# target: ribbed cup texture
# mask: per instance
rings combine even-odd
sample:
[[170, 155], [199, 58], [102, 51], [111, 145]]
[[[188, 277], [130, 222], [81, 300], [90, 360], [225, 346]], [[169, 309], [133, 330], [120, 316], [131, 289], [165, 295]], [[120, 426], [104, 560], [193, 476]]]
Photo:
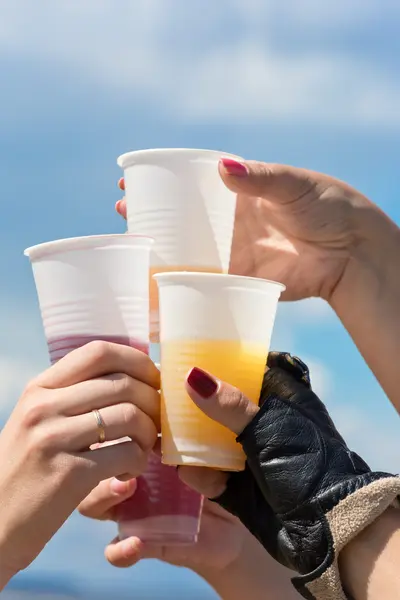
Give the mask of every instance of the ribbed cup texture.
[[117, 510], [117, 517], [121, 537], [136, 536], [145, 541], [178, 544], [192, 543], [196, 541], [199, 529], [202, 504], [202, 497], [182, 483], [175, 468], [162, 465], [159, 457], [154, 453], [149, 456], [147, 471], [137, 479], [137, 488], [133, 497], [120, 505]]
[[131, 233], [149, 235], [155, 240], [152, 250], [151, 265], [182, 265], [217, 268], [226, 272], [229, 266], [236, 202], [236, 195], [225, 187], [218, 173], [218, 153], [196, 155], [183, 152], [178, 155], [167, 151], [157, 155], [142, 154], [142, 161], [137, 154], [136, 161], [125, 168], [124, 172], [128, 222], [128, 229]]
[[152, 211], [149, 207], [145, 212], [129, 214], [128, 223], [128, 228], [131, 233], [151, 235], [155, 240], [151, 255], [151, 264], [172, 266], [177, 265], [187, 265], [187, 267], [210, 267], [214, 270], [228, 271], [230, 259], [233, 225], [233, 221], [219, 211], [209, 211], [208, 215], [204, 213], [196, 218], [195, 214], [187, 219], [176, 209], [162, 209], [156, 208]]
[[[47, 340], [51, 341], [80, 336], [90, 336], [94, 338], [98, 335], [100, 340], [108, 336], [114, 337], [131, 338], [132, 345], [148, 347], [149, 337], [148, 310], [148, 303], [144, 300], [118, 296], [111, 304], [103, 305], [100, 298], [80, 298], [75, 301], [41, 304], [41, 310], [43, 323]], [[65, 352], [66, 345], [60, 344], [59, 353]], [[71, 350], [76, 347], [75, 342], [71, 341]]]
[[168, 464], [172, 463], [202, 465], [229, 470], [242, 470], [244, 466], [244, 456], [241, 446], [235, 442], [236, 435], [206, 416], [196, 406], [185, 391], [185, 380], [189, 371], [194, 367], [202, 369], [219, 379], [237, 387], [251, 400], [256, 403], [259, 396], [268, 350], [266, 346], [238, 341], [181, 339], [169, 341], [164, 340], [161, 345], [162, 399], [163, 397], [162, 428], [163, 460]]

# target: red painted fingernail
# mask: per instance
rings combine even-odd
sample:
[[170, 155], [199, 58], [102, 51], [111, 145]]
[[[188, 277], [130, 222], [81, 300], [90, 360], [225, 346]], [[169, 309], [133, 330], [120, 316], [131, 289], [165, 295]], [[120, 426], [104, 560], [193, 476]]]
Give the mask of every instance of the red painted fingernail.
[[220, 162], [223, 166], [229, 175], [240, 177], [246, 177], [249, 173], [248, 169], [246, 165], [235, 160], [228, 158], [222, 158]]
[[187, 382], [189, 385], [197, 394], [206, 399], [209, 398], [215, 394], [218, 388], [218, 383], [208, 374], [202, 370], [196, 367], [194, 367], [190, 372], [187, 378]]

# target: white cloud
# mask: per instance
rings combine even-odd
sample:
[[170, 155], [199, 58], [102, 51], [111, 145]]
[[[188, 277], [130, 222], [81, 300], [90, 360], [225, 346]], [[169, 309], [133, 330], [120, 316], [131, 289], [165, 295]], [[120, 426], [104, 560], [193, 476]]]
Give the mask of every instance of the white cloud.
[[49, 363], [39, 313], [31, 312], [16, 302], [12, 302], [10, 298], [0, 297], [0, 420], [8, 415], [17, 401], [27, 382], [41, 371], [48, 367]]
[[[358, 452], [373, 470], [380, 470], [396, 473], [400, 472], [400, 421], [399, 416], [393, 408], [383, 393], [373, 400], [377, 408], [372, 408], [369, 403], [364, 408], [355, 402], [344, 404], [340, 387], [335, 380], [334, 375], [330, 368], [316, 359], [303, 357], [310, 370], [311, 382], [314, 391], [326, 405], [333, 420], [338, 430], [352, 450]], [[360, 389], [360, 397], [365, 397], [365, 393]]]
[[[396, 473], [400, 473], [400, 422], [398, 414], [393, 409], [392, 420], [389, 416], [385, 419], [377, 418], [373, 411], [363, 411], [361, 407], [352, 405], [332, 404], [329, 409], [337, 427], [351, 449], [357, 452], [366, 460], [373, 470], [381, 470]], [[382, 397], [382, 402], [388, 402], [386, 398]], [[392, 412], [390, 407], [387, 412]]]
[[[232, 122], [266, 121], [283, 118], [304, 119], [315, 122], [385, 125], [400, 124], [400, 83], [384, 66], [355, 55], [340, 53], [326, 46], [320, 38], [309, 47], [290, 45], [291, 35], [301, 30], [304, 39], [327, 30], [342, 32], [345, 25], [351, 30], [362, 23], [372, 23], [383, 7], [392, 18], [400, 17], [399, 7], [389, 1], [382, 4], [361, 1], [324, 3], [313, 0], [285, 2], [253, 0], [249, 2], [222, 0], [213, 4], [213, 11], [204, 10], [204, 2], [195, 0], [189, 3], [182, 0], [126, 0], [117, 5], [111, 0], [71, 0], [65, 3], [56, 3], [49, 0], [16, 0], [0, 8], [0, 57], [11, 59], [28, 59], [30, 63], [56, 69], [72, 79], [71, 86], [90, 82], [96, 92], [110, 94], [118, 102], [140, 99], [169, 112], [171, 116], [189, 120]], [[289, 44], [277, 43], [276, 34], [282, 25]]]
[[337, 323], [337, 318], [328, 303], [318, 298], [309, 298], [309, 299], [293, 302], [279, 302], [278, 309], [272, 339], [271, 346], [271, 350], [294, 352], [298, 345], [296, 338], [298, 337], [296, 334], [299, 325], [309, 327], [325, 325], [329, 325]]
[[263, 120], [282, 117], [306, 118], [312, 120], [329, 120], [337, 123], [344, 122], [382, 124], [400, 122], [397, 108], [400, 101], [400, 86], [389, 77], [370, 70], [367, 65], [341, 56], [328, 55], [280, 56], [267, 47], [249, 39], [202, 59], [197, 68], [184, 97], [182, 108], [186, 110], [186, 117], [193, 116], [203, 119], [233, 120], [239, 116], [245, 116], [247, 120]]
[[312, 388], [313, 390], [323, 401], [331, 395], [333, 377], [329, 368], [317, 359], [305, 356], [301, 357], [307, 365], [309, 369]]
[[333, 321], [337, 322], [336, 315], [328, 303], [322, 299], [314, 297], [294, 302], [282, 302], [280, 308], [281, 314], [290, 319], [295, 323], [300, 323], [309, 325], [332, 322]]
[[375, 0], [339, 0], [322, 2], [318, 0], [287, 0], [283, 3], [279, 0], [251, 0], [245, 3], [240, 0], [235, 0], [236, 6], [241, 12], [243, 18], [250, 18], [255, 23], [261, 16], [266, 17], [284, 19], [291, 24], [299, 26], [316, 26], [320, 32], [340, 27], [343, 32], [343, 27], [353, 29], [362, 25], [376, 22], [376, 18], [383, 15], [394, 17], [399, 15], [400, 9], [397, 0], [384, 0], [378, 4]]
[[0, 418], [6, 415], [10, 412], [17, 401], [27, 382], [38, 373], [35, 368], [31, 363], [5, 356], [0, 354]]

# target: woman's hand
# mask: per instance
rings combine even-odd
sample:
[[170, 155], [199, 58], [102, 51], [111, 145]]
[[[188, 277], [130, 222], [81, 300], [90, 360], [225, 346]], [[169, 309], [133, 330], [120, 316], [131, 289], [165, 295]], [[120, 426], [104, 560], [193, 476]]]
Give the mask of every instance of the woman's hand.
[[[221, 176], [228, 188], [237, 193], [237, 208], [231, 258], [230, 273], [265, 278], [279, 281], [287, 285], [282, 300], [294, 300], [311, 297], [321, 297], [328, 301], [353, 339], [364, 358], [395, 407], [400, 413], [400, 395], [395, 361], [386, 358], [400, 354], [400, 320], [397, 315], [400, 302], [400, 279], [398, 275], [400, 263], [400, 230], [380, 209], [359, 192], [345, 183], [327, 175], [288, 166], [249, 161], [238, 163], [230, 159], [222, 159], [219, 166]], [[118, 212], [126, 218], [126, 204], [122, 199], [116, 206]], [[124, 189], [123, 178], [118, 184]]]
[[[219, 168], [221, 176], [228, 188], [237, 193], [237, 208], [232, 249], [230, 273], [276, 280], [285, 284], [287, 289], [282, 299], [293, 300], [315, 296], [329, 299], [336, 286], [341, 280], [353, 252], [363, 240], [366, 233], [361, 225], [368, 220], [361, 216], [366, 212], [375, 213], [379, 210], [357, 191], [346, 184], [329, 176], [299, 168], [250, 161], [239, 163], [231, 159], [221, 159]], [[119, 201], [116, 206], [117, 211], [126, 218], [126, 201]], [[124, 179], [119, 182], [120, 189], [124, 189]]]
[[[221, 570], [229, 566], [240, 554], [244, 538], [248, 533], [238, 519], [214, 503], [205, 500], [202, 517], [198, 543], [186, 546], [168, 546], [143, 543], [140, 539], [133, 537], [120, 541], [117, 537], [105, 550], [106, 559], [113, 565], [117, 567], [129, 567], [144, 558], [156, 558], [177, 566], [183, 566], [194, 570], [215, 568]], [[134, 495], [136, 487], [134, 480], [124, 482], [113, 479], [109, 479], [100, 483], [78, 507], [79, 512], [86, 517], [103, 520], [116, 520], [116, 507], [124, 500]]]
[[[217, 382], [216, 391], [211, 397], [202, 397], [202, 391], [206, 386], [201, 382], [216, 382], [212, 375], [198, 370], [195, 377], [187, 376], [186, 388], [192, 399], [203, 412], [237, 434], [247, 458], [247, 469], [241, 473], [228, 474], [200, 467], [180, 467], [179, 472], [185, 483], [218, 503], [237, 516], [277, 560], [302, 575], [292, 580], [297, 588], [306, 598], [344, 597], [338, 562], [339, 553], [354, 541], [365, 528], [380, 517], [392, 505], [399, 507], [400, 489], [400, 478], [386, 473], [373, 473], [362, 459], [348, 448], [335, 427], [324, 405], [311, 390], [308, 369], [301, 360], [283, 353], [270, 353], [260, 399], [260, 408], [256, 407], [238, 390], [223, 382]], [[369, 547], [368, 562], [360, 559], [359, 568], [367, 579], [373, 553]], [[400, 513], [397, 509], [390, 525], [399, 527]], [[396, 557], [389, 550], [387, 568]], [[378, 582], [385, 579], [385, 568], [377, 578]], [[367, 597], [362, 591], [354, 596], [363, 600]], [[397, 573], [392, 573], [391, 588], [397, 579]], [[347, 579], [345, 585], [353, 584]]]
[[[137, 476], [146, 469], [148, 454], [156, 442], [159, 419], [159, 372], [146, 355], [129, 347], [103, 342], [93, 342], [72, 352], [28, 384], [9, 420], [0, 434], [0, 590], [14, 574], [28, 566], [78, 505], [100, 481], [113, 476], [124, 478]], [[99, 411], [107, 441], [129, 436], [132, 441], [91, 450], [90, 447], [100, 441], [103, 427], [97, 424], [95, 410]]]
[[[289, 572], [273, 560], [237, 518], [213, 502], [205, 499], [198, 542], [188, 546], [169, 546], [145, 544], [133, 537], [120, 541], [116, 538], [105, 550], [106, 559], [116, 567], [129, 567], [146, 558], [155, 558], [177, 566], [189, 568], [205, 579], [217, 592], [225, 600], [238, 600], [243, 598], [245, 594], [252, 600], [292, 600], [300, 598], [290, 584]], [[123, 501], [134, 495], [136, 487], [135, 480], [122, 482], [113, 478], [100, 483], [78, 507], [82, 515], [99, 520], [116, 520], [116, 507]]]

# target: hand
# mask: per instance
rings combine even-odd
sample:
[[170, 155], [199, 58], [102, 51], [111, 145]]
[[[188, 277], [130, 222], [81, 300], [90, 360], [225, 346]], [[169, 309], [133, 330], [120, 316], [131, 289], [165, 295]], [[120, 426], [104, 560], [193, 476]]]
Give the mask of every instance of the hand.
[[[241, 599], [246, 595], [253, 600], [263, 599], [290, 600], [300, 598], [291, 586], [289, 572], [274, 561], [265, 551], [259, 542], [252, 536], [239, 519], [213, 502], [205, 499], [197, 545], [188, 546], [167, 546], [144, 544], [137, 538], [132, 537], [122, 541], [115, 539], [105, 549], [106, 559], [116, 567], [128, 567], [145, 558], [155, 558], [177, 566], [189, 568], [205, 579], [217, 592], [220, 596], [232, 600]], [[78, 508], [82, 515], [99, 520], [116, 520], [118, 505], [135, 494], [136, 480], [122, 482], [113, 478], [100, 483], [81, 504]]]
[[[232, 248], [230, 273], [278, 280], [287, 286], [281, 300], [295, 300], [315, 296], [327, 300], [340, 319], [389, 398], [400, 413], [400, 396], [395, 362], [387, 360], [387, 356], [397, 356], [400, 351], [400, 321], [397, 316], [400, 299], [399, 261], [400, 249], [400, 229], [376, 206], [360, 193], [345, 183], [327, 175], [287, 166], [254, 162], [237, 163], [231, 159], [222, 159], [219, 166], [221, 176], [228, 188], [237, 193], [237, 208]], [[122, 200], [116, 204], [117, 211], [126, 218], [126, 202]], [[124, 180], [120, 179], [119, 186], [124, 190]]]
[[[198, 541], [196, 545], [182, 546], [166, 546], [143, 543], [140, 539], [133, 537], [120, 541], [117, 537], [105, 548], [105, 556], [110, 563], [117, 567], [128, 567], [133, 565], [143, 558], [155, 558], [177, 566], [183, 566], [197, 571], [211, 569], [222, 570], [234, 562], [240, 554], [244, 540], [249, 534], [239, 520], [216, 504], [206, 500], [204, 504]], [[134, 495], [136, 487], [135, 480], [122, 482], [113, 478], [100, 483], [78, 507], [79, 512], [86, 517], [102, 520], [116, 520], [116, 509], [121, 502]]]
[[[147, 356], [137, 350], [125, 346], [103, 342], [93, 342], [72, 352], [39, 376], [28, 385], [0, 436], [0, 454], [2, 461], [0, 476], [0, 588], [18, 571], [28, 566], [87, 494], [101, 481], [112, 476], [135, 477], [145, 470], [148, 454], [156, 442], [159, 422], [159, 372]], [[98, 410], [104, 423], [105, 439], [117, 439], [128, 436], [132, 441], [91, 450], [91, 446], [99, 441], [99, 431], [93, 410]]]
[[[210, 417], [238, 434], [237, 440], [243, 447], [247, 460], [247, 469], [243, 472], [229, 475], [210, 473], [207, 469], [180, 467], [180, 474], [184, 481], [199, 492], [214, 498], [220, 504], [237, 516], [280, 563], [302, 574], [293, 580], [297, 589], [307, 598], [344, 597], [337, 560], [340, 552], [372, 522], [379, 518], [391, 504], [399, 507], [400, 489], [400, 478], [386, 473], [373, 473], [362, 459], [348, 448], [335, 427], [325, 407], [311, 389], [307, 366], [298, 359], [286, 354], [270, 353], [260, 399], [260, 408], [255, 411], [250, 401], [239, 391], [197, 369], [196, 375], [189, 374], [186, 383], [187, 390], [196, 405]], [[201, 395], [204, 388], [210, 389], [210, 379], [216, 384], [216, 392], [210, 397]]]
[[[361, 218], [366, 221], [365, 213], [380, 213], [378, 209], [357, 191], [341, 181], [320, 173], [292, 167], [254, 162], [238, 163], [230, 159], [222, 159], [219, 166], [221, 176], [228, 188], [237, 193], [237, 208], [232, 249], [230, 273], [276, 280], [285, 284], [287, 288], [281, 299], [293, 300], [315, 296], [319, 296], [329, 300], [333, 291], [343, 276], [353, 251], [362, 241], [364, 232], [361, 226]], [[126, 219], [126, 205], [124, 199], [116, 204], [117, 211]], [[119, 180], [119, 187], [124, 190], [124, 179]]]

